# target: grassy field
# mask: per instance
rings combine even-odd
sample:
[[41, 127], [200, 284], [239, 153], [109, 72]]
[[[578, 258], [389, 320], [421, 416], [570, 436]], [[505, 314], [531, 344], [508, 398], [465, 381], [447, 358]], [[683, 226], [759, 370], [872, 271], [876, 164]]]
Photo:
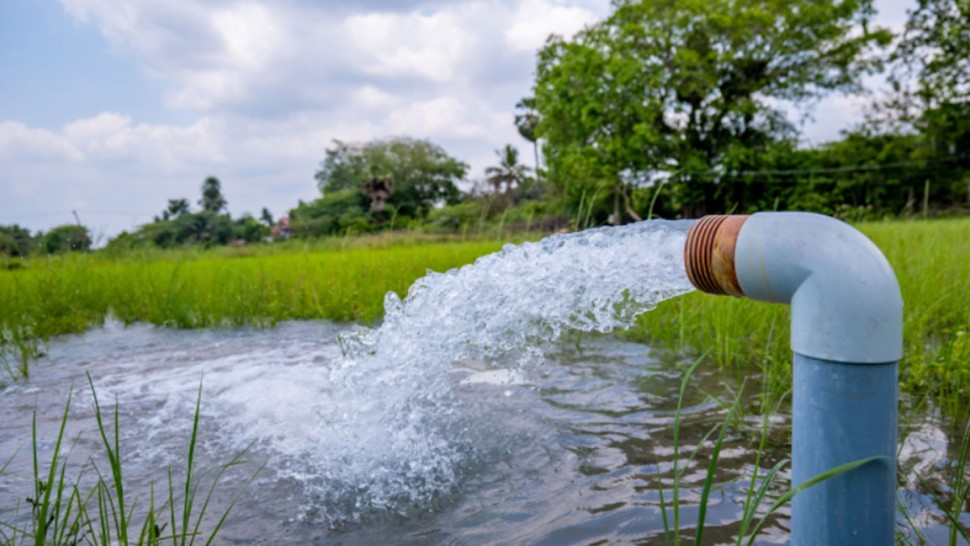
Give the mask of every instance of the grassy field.
[[[321, 319], [369, 322], [382, 316], [384, 295], [389, 289], [403, 295], [411, 283], [430, 269], [440, 271], [469, 263], [479, 256], [500, 249], [502, 242], [445, 240], [420, 235], [384, 236], [353, 239], [339, 238], [318, 242], [224, 249], [63, 256], [8, 263], [0, 275], [0, 362], [8, 377], [29, 373], [26, 363], [42, 349], [38, 341], [64, 333], [80, 332], [102, 323], [109, 314], [126, 323], [140, 321], [177, 328], [267, 325], [290, 319]], [[903, 387], [914, 393], [932, 393], [951, 415], [960, 411], [970, 392], [970, 219], [868, 223], [858, 226], [884, 251], [897, 272], [906, 304], [905, 323], [906, 356], [901, 369]], [[628, 335], [660, 348], [709, 352], [713, 360], [742, 374], [767, 368], [770, 382], [785, 390], [790, 383], [788, 307], [697, 293], [665, 302], [658, 310], [643, 315]]]

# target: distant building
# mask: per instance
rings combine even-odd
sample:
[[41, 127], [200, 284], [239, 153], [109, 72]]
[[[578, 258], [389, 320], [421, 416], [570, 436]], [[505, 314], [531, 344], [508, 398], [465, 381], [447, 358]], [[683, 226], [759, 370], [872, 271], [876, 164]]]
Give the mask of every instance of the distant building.
[[289, 216], [281, 216], [276, 223], [271, 229], [271, 235], [273, 240], [288, 240], [292, 235], [290, 220]]

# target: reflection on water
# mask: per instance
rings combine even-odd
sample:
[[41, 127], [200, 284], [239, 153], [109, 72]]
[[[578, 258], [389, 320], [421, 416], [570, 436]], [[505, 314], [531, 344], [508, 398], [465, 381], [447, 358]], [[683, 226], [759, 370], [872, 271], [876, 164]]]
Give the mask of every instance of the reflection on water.
[[[149, 482], [163, 483], [170, 465], [178, 476], [183, 467], [197, 390], [202, 382], [200, 468], [213, 467], [253, 442], [252, 465], [232, 471], [216, 509], [223, 506], [261, 461], [268, 466], [240, 499], [220, 537], [220, 543], [317, 544], [517, 544], [664, 543], [660, 491], [669, 504], [673, 477], [672, 421], [684, 363], [654, 361], [646, 347], [602, 336], [547, 349], [543, 365], [509, 371], [473, 360], [457, 362], [448, 378], [456, 398], [445, 421], [458, 441], [440, 447], [461, 457], [447, 487], [426, 500], [383, 498], [384, 506], [374, 504], [373, 477], [361, 474], [352, 450], [332, 445], [323, 410], [353, 412], [382, 402], [379, 397], [354, 399], [327, 371], [342, 360], [336, 338], [346, 327], [323, 323], [289, 323], [273, 330], [181, 331], [115, 325], [53, 342], [48, 355], [34, 364], [30, 380], [5, 388], [0, 395], [0, 455], [4, 460], [17, 453], [0, 484], [0, 520], [9, 521], [15, 508], [31, 492], [29, 446], [31, 414], [36, 407], [42, 460], [49, 458], [66, 396], [73, 386], [75, 398], [70, 415], [71, 461], [105, 468], [93, 422], [93, 408], [85, 374], [90, 374], [103, 405], [119, 402], [125, 475], [130, 494], [147, 495]], [[909, 420], [912, 431], [901, 447], [901, 499], [911, 519], [933, 543], [945, 543], [944, 519], [928, 490], [945, 490], [956, 441], [930, 414]], [[688, 387], [682, 419], [681, 448], [683, 475], [681, 526], [689, 537], [710, 455], [709, 440], [692, 460], [686, 460], [712, 427], [724, 418], [724, 408], [707, 395], [730, 399], [741, 387], [733, 377], [701, 367]], [[733, 543], [752, 474], [760, 417], [747, 416], [744, 424], [729, 435], [720, 456], [715, 487], [709, 500], [705, 544]], [[787, 456], [786, 415], [773, 416], [771, 441], [760, 466], [768, 468]], [[766, 526], [759, 543], [787, 543], [787, 512], [782, 511]], [[424, 462], [389, 453], [386, 459], [402, 468]], [[345, 459], [314, 456], [330, 449], [350, 455]], [[758, 389], [750, 379], [744, 395], [752, 402]], [[357, 507], [355, 489], [372, 501]], [[361, 430], [362, 441], [376, 441], [369, 431]], [[433, 468], [401, 476], [433, 475]], [[773, 486], [776, 495], [788, 487], [786, 481]], [[401, 489], [421, 486], [402, 478]]]

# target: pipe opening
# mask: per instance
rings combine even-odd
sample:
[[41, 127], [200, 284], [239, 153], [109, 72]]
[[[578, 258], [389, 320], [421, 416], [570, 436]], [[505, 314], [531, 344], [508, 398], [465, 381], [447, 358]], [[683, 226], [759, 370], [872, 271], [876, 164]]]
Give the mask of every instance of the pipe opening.
[[738, 234], [742, 226], [747, 219], [748, 215], [709, 215], [698, 220], [689, 230], [685, 247], [685, 268], [690, 282], [698, 289], [711, 294], [740, 296], [744, 295], [738, 281], [735, 269], [735, 250]]

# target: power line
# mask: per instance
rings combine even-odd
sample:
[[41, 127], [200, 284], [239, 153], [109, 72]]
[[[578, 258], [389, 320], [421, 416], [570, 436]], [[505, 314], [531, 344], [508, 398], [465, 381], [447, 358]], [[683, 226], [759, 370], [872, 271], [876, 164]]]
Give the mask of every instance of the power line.
[[967, 153], [959, 155], [921, 160], [911, 160], [888, 163], [874, 164], [860, 164], [837, 167], [797, 169], [751, 170], [739, 171], [718, 171], [712, 170], [688, 172], [675, 172], [669, 174], [680, 176], [701, 177], [732, 176], [736, 177], [747, 176], [780, 176], [826, 174], [853, 172], [878, 171], [897, 169], [901, 167], [913, 166], [928, 167], [932, 164], [945, 163], [967, 158]]
[[71, 216], [73, 212], [95, 215], [124, 216], [153, 216], [155, 213], [140, 211], [96, 211], [81, 209], [74, 209], [72, 210], [67, 210], [53, 211], [7, 215], [5, 214], [0, 216], [7, 219], [24, 219], [45, 217], [54, 216]]

